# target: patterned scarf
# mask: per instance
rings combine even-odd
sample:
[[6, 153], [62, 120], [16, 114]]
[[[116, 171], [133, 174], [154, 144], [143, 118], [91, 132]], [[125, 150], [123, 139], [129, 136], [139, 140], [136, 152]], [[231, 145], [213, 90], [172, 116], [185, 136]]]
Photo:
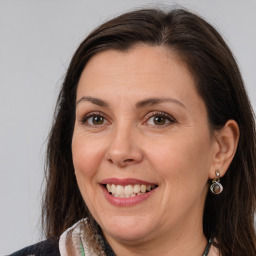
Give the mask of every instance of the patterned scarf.
[[[89, 224], [87, 219], [82, 219], [76, 223], [62, 234], [59, 241], [59, 247], [61, 256], [99, 256], [99, 252], [95, 252], [90, 245], [89, 242], [84, 239], [86, 235], [85, 231], [89, 229]], [[94, 240], [98, 246], [100, 251], [101, 251], [101, 255], [110, 256], [116, 256], [112, 249], [107, 242], [104, 237], [99, 226], [96, 226], [97, 234], [90, 240]]]

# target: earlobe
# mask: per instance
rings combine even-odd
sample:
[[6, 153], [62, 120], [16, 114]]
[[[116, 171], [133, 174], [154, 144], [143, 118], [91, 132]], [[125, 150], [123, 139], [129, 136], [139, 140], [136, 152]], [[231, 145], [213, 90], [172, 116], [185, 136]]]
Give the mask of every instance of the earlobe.
[[239, 127], [235, 120], [228, 120], [223, 128], [222, 128], [215, 133], [216, 143], [217, 141], [218, 146], [216, 152], [214, 152], [213, 159], [213, 165], [209, 173], [209, 179], [213, 179], [217, 177], [216, 176], [215, 172], [217, 169], [221, 170], [220, 173], [220, 177], [224, 176], [228, 168], [232, 161], [236, 151], [239, 139]]

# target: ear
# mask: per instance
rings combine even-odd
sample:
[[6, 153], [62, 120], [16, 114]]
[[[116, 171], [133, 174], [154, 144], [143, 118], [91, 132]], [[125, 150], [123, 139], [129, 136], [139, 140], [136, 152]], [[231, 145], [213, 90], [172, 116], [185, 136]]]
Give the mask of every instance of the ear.
[[239, 139], [239, 127], [235, 120], [228, 120], [224, 127], [214, 133], [215, 138], [216, 142], [216, 146], [214, 150], [213, 159], [212, 165], [209, 172], [209, 179], [213, 179], [216, 178], [216, 170], [219, 170], [220, 174], [220, 177], [224, 176], [230, 165], [235, 154], [237, 147]]

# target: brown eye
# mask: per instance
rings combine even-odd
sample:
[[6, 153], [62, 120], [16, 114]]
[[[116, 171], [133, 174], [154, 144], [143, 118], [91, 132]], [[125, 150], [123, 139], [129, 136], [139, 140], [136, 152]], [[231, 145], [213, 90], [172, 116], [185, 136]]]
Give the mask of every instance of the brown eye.
[[87, 123], [88, 125], [95, 126], [103, 125], [106, 121], [106, 120], [103, 116], [99, 115], [90, 115], [90, 116], [85, 118], [83, 121], [83, 123]]
[[148, 125], [153, 126], [164, 126], [171, 125], [169, 124], [175, 123], [175, 119], [170, 116], [169, 114], [162, 112], [153, 112], [148, 114], [150, 115], [146, 122]]
[[157, 125], [162, 125], [166, 124], [166, 120], [167, 121], [165, 117], [159, 116], [154, 116], [153, 119], [154, 124]]
[[92, 123], [95, 125], [100, 125], [104, 123], [104, 118], [101, 116], [93, 116], [92, 119]]

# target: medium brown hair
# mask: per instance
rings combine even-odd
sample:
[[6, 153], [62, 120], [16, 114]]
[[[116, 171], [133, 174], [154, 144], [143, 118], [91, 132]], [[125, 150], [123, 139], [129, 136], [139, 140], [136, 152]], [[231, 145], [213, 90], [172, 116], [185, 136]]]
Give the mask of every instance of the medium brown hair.
[[170, 11], [164, 11], [157, 9], [143, 9], [124, 14], [105, 23], [92, 32], [79, 46], [72, 59], [57, 101], [55, 116], [49, 139], [47, 154], [46, 185], [42, 211], [46, 237], [58, 237], [69, 227], [82, 218], [87, 217], [92, 218], [82, 198], [76, 181], [72, 159], [71, 144], [75, 118], [75, 105], [77, 85], [82, 71], [91, 57], [100, 52], [111, 49], [125, 51], [140, 43], [153, 46], [164, 46], [176, 52], [187, 66], [194, 78], [199, 95], [203, 98], [207, 108], [210, 127], [213, 131], [222, 128], [228, 120], [233, 119], [238, 123], [240, 131], [240, 138], [236, 154], [226, 174], [221, 181], [224, 187], [223, 192], [217, 196], [208, 193], [205, 205], [203, 223], [204, 232], [206, 237], [214, 236], [218, 242], [218, 246], [222, 256], [249, 256], [256, 255], [255, 243], [254, 216], [256, 205], [256, 171], [255, 167], [256, 155], [255, 127], [253, 111], [246, 93], [238, 67], [230, 50], [218, 32], [202, 18], [184, 9], [174, 9]]

